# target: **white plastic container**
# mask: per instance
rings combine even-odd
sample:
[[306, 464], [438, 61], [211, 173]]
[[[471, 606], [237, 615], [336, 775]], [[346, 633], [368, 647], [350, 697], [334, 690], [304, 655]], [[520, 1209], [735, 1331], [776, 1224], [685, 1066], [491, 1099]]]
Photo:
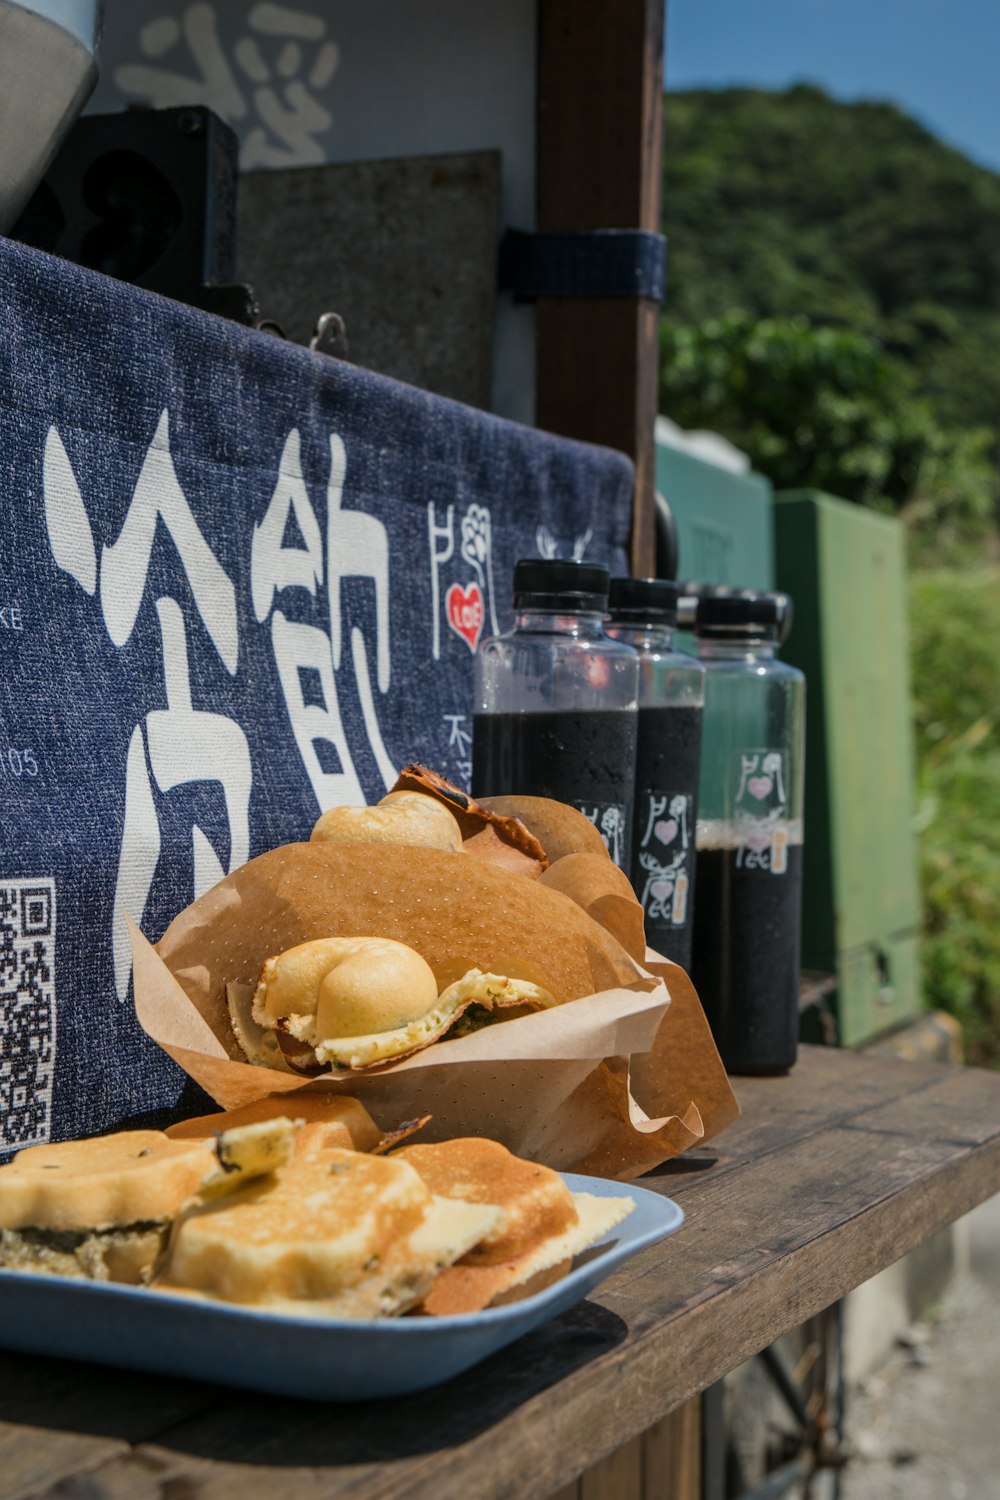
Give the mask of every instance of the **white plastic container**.
[[102, 22], [102, 0], [0, 0], [0, 140], [0, 234], [10, 231], [97, 83], [99, 46]]

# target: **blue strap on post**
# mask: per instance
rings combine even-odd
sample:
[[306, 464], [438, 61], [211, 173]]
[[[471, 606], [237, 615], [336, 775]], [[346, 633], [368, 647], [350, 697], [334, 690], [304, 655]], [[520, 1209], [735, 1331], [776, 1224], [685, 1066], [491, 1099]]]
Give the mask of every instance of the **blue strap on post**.
[[601, 229], [585, 231], [529, 233], [518, 229], [506, 229], [500, 244], [499, 289], [512, 292], [516, 301], [531, 301], [543, 298], [619, 298], [663, 300], [666, 268], [666, 238], [659, 233], [630, 229]]

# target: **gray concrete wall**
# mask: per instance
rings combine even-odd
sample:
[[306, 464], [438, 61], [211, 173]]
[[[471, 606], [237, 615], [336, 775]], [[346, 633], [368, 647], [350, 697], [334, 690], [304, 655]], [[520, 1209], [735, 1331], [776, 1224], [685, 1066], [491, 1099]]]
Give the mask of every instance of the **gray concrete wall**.
[[[502, 152], [500, 225], [534, 228], [535, 178], [535, 0], [313, 0], [107, 0], [101, 78], [87, 110], [110, 112], [134, 102], [162, 106], [208, 104], [237, 131], [241, 144], [241, 168], [247, 171], [486, 149]], [[531, 423], [534, 415], [534, 310], [501, 295], [496, 304], [491, 407], [500, 415]]]

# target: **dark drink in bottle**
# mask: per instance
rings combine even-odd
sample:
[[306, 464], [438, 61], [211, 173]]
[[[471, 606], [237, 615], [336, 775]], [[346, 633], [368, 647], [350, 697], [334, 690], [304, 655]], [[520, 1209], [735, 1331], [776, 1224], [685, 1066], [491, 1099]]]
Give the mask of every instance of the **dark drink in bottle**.
[[636, 746], [638, 662], [635, 651], [603, 633], [609, 577], [602, 565], [553, 560], [519, 561], [514, 572], [515, 630], [482, 643], [477, 655], [472, 790], [478, 796], [514, 793], [551, 797], [577, 807], [596, 825], [617, 865], [628, 870], [634, 802], [633, 791]]
[[697, 875], [700, 904], [695, 913], [696, 984], [705, 1003], [727, 1067], [733, 1073], [784, 1071], [795, 1060], [798, 1034], [799, 932], [802, 867], [802, 844], [787, 843], [785, 869], [777, 877], [767, 868], [747, 868], [741, 846], [730, 839], [716, 846], [709, 831], [697, 855]]
[[632, 646], [639, 655], [639, 705], [632, 846], [631, 881], [644, 910], [646, 940], [653, 949], [685, 968], [690, 967], [695, 895], [695, 847], [705, 671], [698, 660], [672, 647], [679, 587], [675, 582], [653, 579], [614, 579], [610, 585], [608, 634]]
[[697, 906], [695, 918], [692, 974], [726, 1068], [732, 1073], [779, 1073], [795, 1062], [798, 1039], [804, 753], [804, 677], [777, 659], [777, 647], [788, 624], [790, 605], [786, 595], [745, 593], [699, 599], [696, 626], [700, 657], [705, 667], [705, 711], [697, 840]]
[[532, 788], [532, 794], [569, 802], [587, 812], [598, 825], [607, 808], [621, 809], [622, 818], [632, 795], [632, 773], [629, 761], [633, 758], [637, 722], [635, 713], [625, 710], [603, 710], [590, 713], [562, 711], [491, 715], [474, 718], [473, 761], [473, 786], [477, 794], [491, 795], [487, 788]]

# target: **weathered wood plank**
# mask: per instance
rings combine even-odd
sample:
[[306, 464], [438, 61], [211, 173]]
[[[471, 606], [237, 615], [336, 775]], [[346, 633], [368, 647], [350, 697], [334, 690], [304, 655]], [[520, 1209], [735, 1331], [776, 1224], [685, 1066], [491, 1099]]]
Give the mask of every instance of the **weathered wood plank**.
[[[159, 1496], [176, 1493], [188, 1500], [244, 1500], [255, 1492], [277, 1500], [348, 1496], [363, 1500], [458, 1500], [474, 1490], [478, 1500], [545, 1500], [759, 1349], [919, 1243], [1000, 1187], [1000, 1076], [965, 1070], [878, 1060], [875, 1073], [864, 1059], [806, 1051], [799, 1080], [749, 1080], [740, 1085], [751, 1133], [719, 1139], [717, 1167], [646, 1181], [683, 1201], [689, 1217], [682, 1234], [628, 1263], [594, 1298], [451, 1385], [404, 1401], [339, 1409], [239, 1395], [179, 1422], [130, 1454], [113, 1453], [87, 1476], [88, 1497], [99, 1500], [139, 1494], [155, 1475]], [[758, 1109], [769, 1122], [756, 1150], [747, 1150]], [[803, 1117], [808, 1083], [815, 1084], [813, 1115]], [[786, 1103], [784, 1147], [775, 1134]]]
[[786, 1077], [734, 1078], [732, 1083], [744, 1113], [728, 1127], [720, 1140], [673, 1160], [643, 1179], [644, 1183], [674, 1176], [684, 1177], [711, 1162], [714, 1176], [772, 1151], [784, 1151], [790, 1141], [827, 1130], [872, 1106], [913, 1095], [940, 1081], [946, 1069], [935, 1063], [915, 1063], [886, 1070], [885, 1060], [841, 1052], [825, 1053], [823, 1048], [802, 1047], [799, 1062]]
[[148, 1377], [72, 1363], [3, 1352], [0, 1358], [0, 1490], [3, 1500], [25, 1500], [70, 1478], [90, 1472], [128, 1453], [132, 1445], [162, 1433], [168, 1426], [231, 1397], [231, 1393], [185, 1381]]

